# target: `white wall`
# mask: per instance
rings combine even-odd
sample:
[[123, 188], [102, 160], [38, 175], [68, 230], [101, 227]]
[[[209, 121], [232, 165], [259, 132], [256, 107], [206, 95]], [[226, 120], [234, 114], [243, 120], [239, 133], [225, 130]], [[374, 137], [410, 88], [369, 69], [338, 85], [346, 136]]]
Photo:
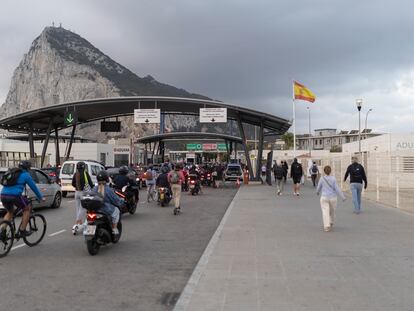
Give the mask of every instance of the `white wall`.
[[[414, 152], [414, 134], [384, 134], [382, 135], [362, 140], [361, 141], [361, 151], [364, 152], [368, 151], [373, 152], [391, 152], [410, 151]], [[358, 141], [350, 143], [344, 144], [342, 147], [344, 153], [355, 153], [359, 151], [359, 145]]]

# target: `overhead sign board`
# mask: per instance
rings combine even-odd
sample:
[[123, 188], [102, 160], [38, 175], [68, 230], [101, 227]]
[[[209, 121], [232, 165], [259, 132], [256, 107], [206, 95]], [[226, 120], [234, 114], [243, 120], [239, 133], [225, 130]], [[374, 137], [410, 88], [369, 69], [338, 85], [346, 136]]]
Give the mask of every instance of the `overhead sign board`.
[[202, 145], [201, 144], [191, 143], [189, 144], [187, 144], [186, 147], [187, 150], [200, 150], [202, 149]]
[[225, 143], [218, 143], [217, 145], [217, 149], [222, 151], [226, 151], [228, 147], [227, 145], [227, 148]]
[[211, 144], [210, 143], [208, 144], [203, 144], [202, 148], [204, 149], [202, 150], [217, 150], [217, 144], [213, 144], [215, 143]]
[[76, 124], [77, 122], [77, 115], [76, 111], [66, 111], [64, 114], [64, 122], [65, 126], [72, 126]]
[[226, 123], [227, 121], [227, 108], [200, 108], [200, 123]]
[[102, 121], [101, 124], [101, 132], [120, 132], [121, 130], [121, 122], [119, 121]]
[[130, 147], [128, 146], [117, 146], [113, 148], [114, 155], [115, 154], [129, 154], [130, 152]]
[[151, 124], [160, 123], [161, 117], [160, 109], [135, 109], [134, 112], [134, 123], [143, 124]]

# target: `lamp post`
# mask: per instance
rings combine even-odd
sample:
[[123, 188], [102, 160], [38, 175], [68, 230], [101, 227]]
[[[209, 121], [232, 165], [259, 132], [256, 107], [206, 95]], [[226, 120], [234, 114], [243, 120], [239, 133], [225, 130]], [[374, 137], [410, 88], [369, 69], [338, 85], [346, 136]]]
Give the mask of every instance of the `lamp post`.
[[365, 140], [367, 137], [367, 122], [369, 111], [370, 113], [373, 109], [372, 108], [368, 110], [366, 114], [365, 123], [365, 131], [364, 129], [365, 135]]
[[359, 118], [359, 130], [358, 134], [359, 148], [359, 154], [361, 154], [361, 115], [362, 101], [364, 100], [360, 99], [356, 99], [356, 105], [358, 110]]

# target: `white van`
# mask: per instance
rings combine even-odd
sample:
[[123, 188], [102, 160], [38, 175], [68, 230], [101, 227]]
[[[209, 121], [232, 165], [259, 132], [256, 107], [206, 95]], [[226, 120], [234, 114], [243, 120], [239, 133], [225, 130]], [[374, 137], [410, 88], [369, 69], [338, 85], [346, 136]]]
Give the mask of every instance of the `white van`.
[[73, 160], [69, 161], [65, 161], [62, 166], [60, 172], [60, 177], [62, 194], [63, 198], [67, 196], [68, 192], [75, 192], [75, 188], [72, 185], [72, 180], [73, 176], [76, 171], [76, 166], [78, 162], [83, 162], [86, 164], [86, 168], [88, 172], [92, 179], [92, 183], [97, 183], [96, 177], [99, 171], [106, 170], [104, 166], [98, 162], [89, 160]]

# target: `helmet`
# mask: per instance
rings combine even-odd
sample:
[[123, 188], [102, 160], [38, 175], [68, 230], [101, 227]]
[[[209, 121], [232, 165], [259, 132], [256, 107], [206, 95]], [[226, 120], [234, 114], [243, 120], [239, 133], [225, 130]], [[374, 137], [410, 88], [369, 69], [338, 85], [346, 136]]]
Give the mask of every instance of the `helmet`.
[[18, 165], [18, 167], [24, 170], [30, 170], [31, 166], [31, 163], [29, 161], [25, 160], [21, 161], [20, 161]]
[[163, 172], [164, 174], [169, 172], [169, 170], [167, 166], [162, 166], [161, 170], [162, 174]]
[[109, 182], [109, 176], [107, 172], [108, 171], [102, 170], [99, 173], [98, 171], [97, 177], [97, 181], [100, 182], [106, 181], [104, 182]]
[[124, 175], [125, 175], [129, 172], [129, 168], [128, 167], [124, 165], [123, 167], [122, 165], [119, 169], [119, 174]]
[[84, 170], [86, 166], [85, 162], [79, 161], [81, 162], [78, 162], [76, 166], [77, 170]]

